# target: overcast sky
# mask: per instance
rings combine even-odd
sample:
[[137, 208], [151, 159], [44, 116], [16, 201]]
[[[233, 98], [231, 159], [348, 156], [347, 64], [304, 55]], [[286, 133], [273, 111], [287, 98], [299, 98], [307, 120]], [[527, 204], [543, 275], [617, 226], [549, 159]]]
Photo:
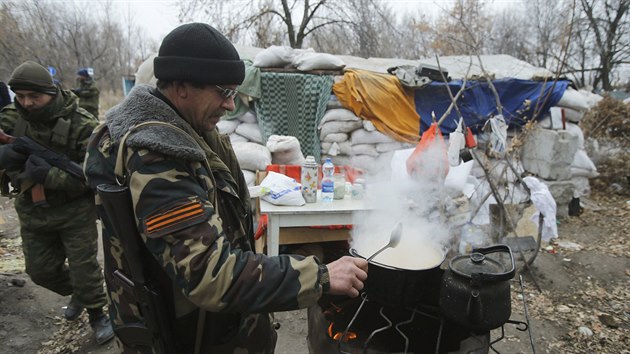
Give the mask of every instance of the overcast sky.
[[[121, 15], [126, 17], [125, 13], [132, 12], [135, 23], [142, 28], [154, 39], [158, 42], [169, 32], [179, 24], [177, 17], [177, 7], [172, 3], [177, 3], [172, 0], [113, 0], [114, 4], [119, 11]], [[393, 8], [413, 11], [420, 10], [428, 12], [438, 12], [440, 7], [449, 7], [455, 0], [381, 0], [390, 4]], [[501, 7], [515, 3], [520, 3], [522, 0], [490, 0], [488, 3], [492, 2], [495, 7]], [[85, 3], [101, 2], [106, 0], [78, 0], [78, 2]], [[223, 0], [227, 2], [236, 0]], [[181, 1], [189, 1], [187, 0], [178, 0]]]

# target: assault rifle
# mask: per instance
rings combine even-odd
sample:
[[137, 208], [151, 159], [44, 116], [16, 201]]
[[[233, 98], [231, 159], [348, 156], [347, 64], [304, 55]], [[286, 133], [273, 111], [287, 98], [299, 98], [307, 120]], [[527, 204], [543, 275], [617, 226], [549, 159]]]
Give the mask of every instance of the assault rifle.
[[125, 291], [133, 295], [144, 319], [144, 323], [128, 323], [116, 328], [115, 332], [118, 337], [125, 345], [142, 351], [152, 347], [156, 353], [163, 354], [176, 353], [171, 324], [173, 320], [166, 302], [157, 285], [145, 276], [148, 270], [144, 263], [152, 257], [146, 254], [146, 248], [137, 229], [130, 192], [126, 186], [103, 184], [97, 186], [97, 192], [100, 198], [108, 220], [103, 220], [106, 227], [120, 239], [124, 257], [129, 267], [129, 274], [125, 274], [122, 270], [115, 270], [113, 274], [115, 280]]
[[[65, 155], [56, 152], [27, 136], [16, 137], [6, 134], [0, 128], [0, 144], [11, 144], [15, 146], [15, 150], [30, 155], [35, 155], [46, 160], [49, 164], [58, 168], [68, 173], [73, 177], [83, 182], [86, 181], [81, 165], [73, 161]], [[35, 184], [31, 189], [31, 194], [34, 205], [47, 206], [44, 190], [44, 186], [40, 184]]]

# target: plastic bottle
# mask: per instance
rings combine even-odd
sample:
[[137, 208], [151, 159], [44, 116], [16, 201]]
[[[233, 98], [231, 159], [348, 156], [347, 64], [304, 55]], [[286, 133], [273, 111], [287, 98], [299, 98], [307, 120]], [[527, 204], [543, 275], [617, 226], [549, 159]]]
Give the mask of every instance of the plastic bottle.
[[346, 190], [345, 185], [346, 180], [345, 178], [345, 174], [340, 172], [341, 173], [335, 173], [333, 177], [334, 181], [334, 199], [338, 200], [340, 199], [344, 199], [345, 194]]
[[327, 158], [322, 166], [322, 184], [321, 182], [322, 187], [321, 198], [323, 202], [332, 202], [334, 198], [334, 165], [329, 157]]

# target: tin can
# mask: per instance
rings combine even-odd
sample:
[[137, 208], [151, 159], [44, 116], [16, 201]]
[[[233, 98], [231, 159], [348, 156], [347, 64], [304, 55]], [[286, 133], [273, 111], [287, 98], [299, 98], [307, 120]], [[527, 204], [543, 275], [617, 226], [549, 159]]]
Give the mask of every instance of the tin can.
[[319, 166], [315, 160], [314, 156], [308, 155], [306, 159], [301, 168], [301, 191], [304, 198], [307, 203], [313, 203], [317, 202], [318, 169]]

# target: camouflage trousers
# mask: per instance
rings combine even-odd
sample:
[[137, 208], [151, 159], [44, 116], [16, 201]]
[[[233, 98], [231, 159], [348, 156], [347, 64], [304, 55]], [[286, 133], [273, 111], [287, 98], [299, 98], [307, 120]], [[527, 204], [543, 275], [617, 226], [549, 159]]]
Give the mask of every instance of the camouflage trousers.
[[20, 199], [16, 200], [16, 210], [20, 220], [22, 245], [27, 273], [33, 282], [63, 296], [72, 295], [77, 302], [86, 308], [101, 308], [107, 303], [103, 285], [104, 281], [101, 269], [97, 260], [98, 238], [94, 201], [91, 196], [73, 200], [61, 207], [47, 208], [33, 207], [27, 203], [20, 203]]

